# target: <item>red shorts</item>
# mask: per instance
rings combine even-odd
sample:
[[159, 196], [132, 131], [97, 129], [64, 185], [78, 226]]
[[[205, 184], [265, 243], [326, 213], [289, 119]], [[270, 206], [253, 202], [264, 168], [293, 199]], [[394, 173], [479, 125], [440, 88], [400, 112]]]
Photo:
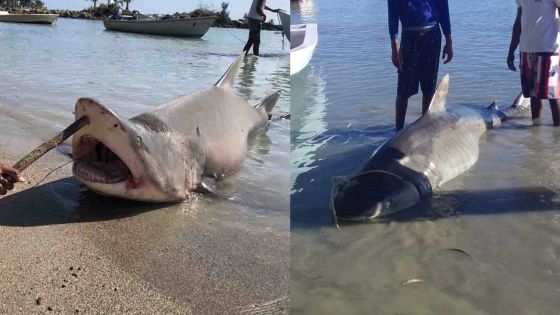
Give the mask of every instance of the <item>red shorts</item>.
[[521, 60], [520, 64], [521, 82], [523, 94], [526, 97], [532, 97], [540, 99], [556, 99], [560, 98], [560, 58], [558, 53], [531, 53], [521, 52]]

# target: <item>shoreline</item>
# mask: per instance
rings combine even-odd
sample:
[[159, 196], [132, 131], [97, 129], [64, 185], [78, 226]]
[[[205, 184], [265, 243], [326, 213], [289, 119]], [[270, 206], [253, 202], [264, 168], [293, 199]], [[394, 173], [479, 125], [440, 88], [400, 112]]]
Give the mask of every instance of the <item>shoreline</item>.
[[[57, 14], [59, 18], [65, 18], [102, 21], [110, 16], [106, 14], [100, 14], [99, 11], [95, 11], [91, 9], [87, 9], [76, 11], [77, 10], [55, 9], [42, 9], [0, 8], [0, 11], [6, 10], [12, 14]], [[232, 20], [228, 23], [222, 23], [217, 20], [210, 27], [222, 28], [249, 29], [248, 23], [242, 19], [237, 20]], [[184, 18], [188, 16], [193, 17], [202, 17], [217, 16], [219, 12], [206, 12], [201, 14], [194, 11], [187, 13], [180, 13], [168, 14], [175, 18]], [[262, 31], [282, 31], [282, 26], [279, 24], [272, 24], [267, 22], [262, 25]]]

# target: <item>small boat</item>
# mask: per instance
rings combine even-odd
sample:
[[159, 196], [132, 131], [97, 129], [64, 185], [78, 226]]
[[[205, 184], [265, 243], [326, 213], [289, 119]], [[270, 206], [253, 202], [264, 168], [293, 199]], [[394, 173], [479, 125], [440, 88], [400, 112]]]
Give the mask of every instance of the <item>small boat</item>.
[[124, 15], [120, 17], [112, 17], [103, 21], [106, 30], [154, 35], [173, 36], [196, 38], [200, 38], [205, 35], [217, 17], [213, 16], [205, 17], [168, 18], [156, 18], [141, 14], [136, 14], [133, 16], [128, 16]]
[[310, 23], [308, 24], [291, 25], [291, 35], [295, 39], [291, 41], [290, 60], [290, 76], [297, 73], [307, 66], [313, 55], [318, 40], [317, 23]]
[[284, 11], [279, 11], [278, 13], [283, 30], [284, 35], [290, 40], [290, 15]]
[[37, 24], [48, 24], [50, 25], [55, 23], [57, 19], [58, 15], [56, 14], [11, 14], [6, 11], [0, 11], [0, 22], [26, 23]]

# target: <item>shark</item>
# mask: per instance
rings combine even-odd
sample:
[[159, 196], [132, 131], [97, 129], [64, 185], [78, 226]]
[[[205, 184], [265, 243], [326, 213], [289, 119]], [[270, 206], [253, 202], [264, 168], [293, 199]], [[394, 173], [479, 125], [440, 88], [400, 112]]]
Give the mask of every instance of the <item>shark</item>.
[[185, 95], [127, 120], [122, 118], [110, 108], [91, 98], [80, 98], [75, 105], [75, 120], [87, 116], [89, 123], [74, 134], [72, 140], [72, 150], [74, 158], [72, 170], [74, 176], [91, 190], [100, 194], [121, 198], [149, 202], [181, 202], [197, 191], [209, 192], [213, 190], [213, 183], [233, 173], [242, 167], [248, 151], [248, 140], [258, 132], [266, 128], [271, 117], [273, 108], [279, 99], [280, 91], [275, 91], [255, 106], [251, 106], [246, 100], [235, 94], [233, 89], [236, 75], [245, 57], [242, 53], [230, 66], [220, 79], [210, 88]]
[[503, 121], [526, 112], [530, 106], [530, 100], [520, 94], [510, 107], [499, 110], [495, 102], [484, 109], [461, 105], [446, 107], [449, 82], [449, 75], [445, 75], [440, 82], [426, 114], [390, 138], [377, 148], [362, 166], [349, 177], [338, 176], [333, 178], [330, 207], [334, 220], [362, 222], [371, 221], [411, 208], [440, 187], [470, 169], [479, 159], [479, 139], [489, 129], [499, 126]]

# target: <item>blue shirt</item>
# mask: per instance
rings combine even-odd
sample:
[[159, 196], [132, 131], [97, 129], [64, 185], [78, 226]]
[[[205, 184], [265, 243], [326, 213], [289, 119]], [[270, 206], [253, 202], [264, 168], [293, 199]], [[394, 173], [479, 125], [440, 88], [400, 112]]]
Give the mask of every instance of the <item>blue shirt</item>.
[[389, 31], [392, 40], [398, 38], [399, 20], [404, 28], [413, 27], [430, 26], [440, 24], [443, 32], [446, 35], [451, 34], [448, 0], [388, 0], [388, 13]]

